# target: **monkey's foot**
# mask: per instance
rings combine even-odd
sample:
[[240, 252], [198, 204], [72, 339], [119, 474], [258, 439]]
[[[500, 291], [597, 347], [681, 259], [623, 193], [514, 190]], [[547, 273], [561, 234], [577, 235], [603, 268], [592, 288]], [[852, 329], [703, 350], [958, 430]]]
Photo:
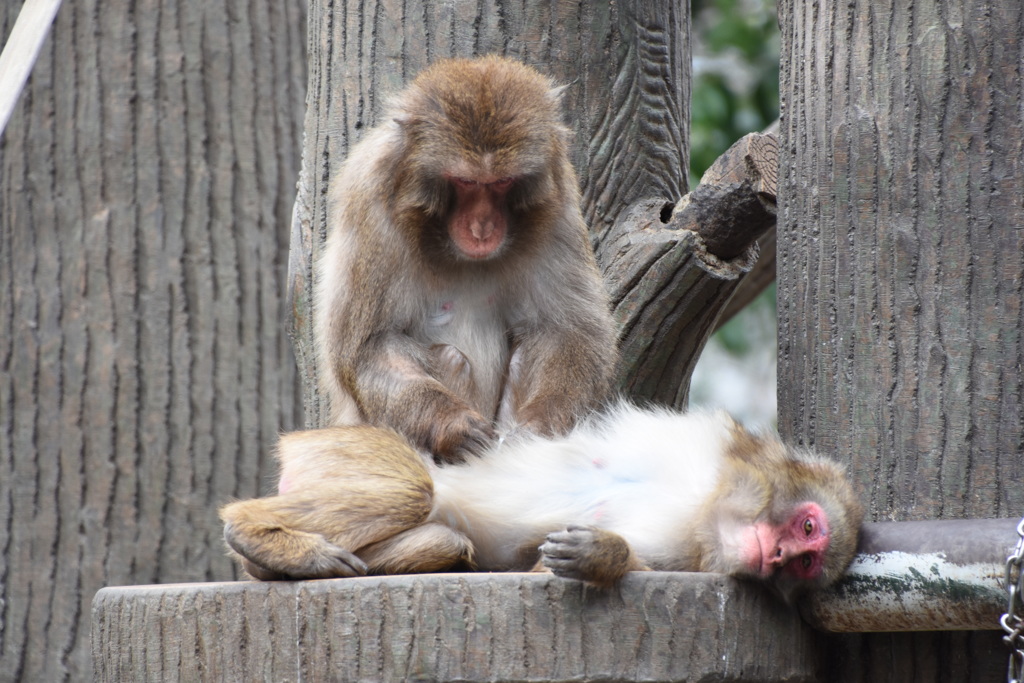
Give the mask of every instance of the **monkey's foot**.
[[545, 543], [539, 547], [542, 565], [561, 577], [580, 580], [602, 587], [609, 587], [620, 579], [629, 571], [646, 568], [636, 558], [625, 539], [614, 533], [591, 526], [570, 526], [566, 530], [549, 534]]
[[255, 542], [245, 534], [241, 533], [231, 524], [225, 524], [224, 537], [230, 548], [242, 558], [242, 567], [253, 577], [262, 580], [293, 579], [345, 578], [366, 575], [368, 571], [366, 563], [353, 553], [329, 542], [320, 535], [277, 528], [266, 530]]
[[444, 571], [460, 564], [467, 567], [472, 567], [473, 545], [466, 536], [452, 528], [438, 523], [430, 522], [401, 532], [381, 541], [359, 549], [360, 555], [366, 562], [373, 574], [391, 574], [420, 573]]

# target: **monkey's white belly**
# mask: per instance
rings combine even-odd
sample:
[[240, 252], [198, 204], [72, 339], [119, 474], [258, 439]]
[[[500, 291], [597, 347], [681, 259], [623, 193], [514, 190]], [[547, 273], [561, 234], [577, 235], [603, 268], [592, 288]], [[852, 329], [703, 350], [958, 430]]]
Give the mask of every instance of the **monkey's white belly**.
[[621, 534], [642, 557], [657, 558], [667, 551], [694, 518], [701, 493], [715, 487], [724, 444], [729, 435], [724, 423], [713, 415], [702, 413], [666, 417], [623, 405], [609, 415], [581, 426], [564, 439], [552, 440], [529, 438], [502, 446], [464, 465], [434, 469], [436, 507], [431, 518], [464, 531], [475, 545], [477, 564], [484, 569], [528, 569], [535, 558], [532, 552], [548, 533], [573, 524], [593, 525]]
[[418, 335], [426, 345], [442, 344], [456, 347], [469, 361], [475, 390], [472, 395], [463, 397], [481, 414], [491, 418], [495, 416], [509, 357], [507, 326], [500, 314], [493, 288], [483, 288], [472, 284], [437, 295], [427, 303], [428, 312]]

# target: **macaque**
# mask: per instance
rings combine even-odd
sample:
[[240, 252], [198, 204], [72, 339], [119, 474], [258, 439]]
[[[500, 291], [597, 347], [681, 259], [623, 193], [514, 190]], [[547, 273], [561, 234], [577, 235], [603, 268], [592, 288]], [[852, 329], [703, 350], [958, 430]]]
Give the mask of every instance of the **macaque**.
[[309, 579], [383, 573], [428, 572], [467, 566], [485, 570], [526, 570], [536, 567], [606, 588], [633, 570], [709, 571], [764, 581], [789, 603], [802, 591], [827, 586], [839, 577], [854, 556], [862, 512], [840, 465], [805, 450], [787, 447], [775, 437], [750, 433], [724, 413], [678, 413], [663, 409], [640, 409], [623, 402], [578, 424], [567, 436], [549, 438], [520, 432], [466, 463], [438, 467], [394, 432], [369, 427], [331, 428], [286, 434], [280, 442], [281, 484], [277, 496], [232, 503], [221, 509], [227, 543], [253, 577]]
[[563, 434], [607, 395], [617, 357], [615, 326], [581, 213], [578, 184], [567, 154], [568, 129], [561, 122], [559, 89], [533, 69], [512, 60], [491, 56], [473, 60], [453, 59], [431, 65], [398, 96], [387, 118], [354, 147], [329, 187], [328, 232], [318, 271], [314, 310], [320, 381], [331, 406], [330, 425], [371, 425], [393, 429], [442, 462], [458, 461], [491, 445], [497, 432], [520, 430], [550, 436]]

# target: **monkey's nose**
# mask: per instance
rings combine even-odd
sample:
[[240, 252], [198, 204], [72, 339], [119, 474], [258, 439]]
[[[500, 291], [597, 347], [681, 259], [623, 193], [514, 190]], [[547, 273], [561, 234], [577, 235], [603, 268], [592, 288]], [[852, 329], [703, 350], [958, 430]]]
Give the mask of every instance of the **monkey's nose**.
[[769, 559], [769, 564], [774, 567], [783, 566], [789, 559], [789, 553], [781, 546], [777, 546]]
[[493, 221], [482, 221], [478, 220], [473, 222], [471, 226], [471, 231], [474, 238], [480, 241], [485, 241], [490, 238], [494, 231], [495, 227]]

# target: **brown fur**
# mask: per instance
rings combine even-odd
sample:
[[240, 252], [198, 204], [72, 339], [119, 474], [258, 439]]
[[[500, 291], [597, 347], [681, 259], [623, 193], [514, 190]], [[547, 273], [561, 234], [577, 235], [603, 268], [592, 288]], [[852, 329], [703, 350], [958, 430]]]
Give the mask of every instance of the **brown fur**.
[[[369, 424], [392, 428], [441, 460], [459, 460], [493, 441], [496, 429], [526, 428], [545, 434], [562, 434], [606, 396], [616, 360], [615, 327], [580, 209], [576, 177], [569, 162], [558, 93], [547, 78], [523, 64], [494, 56], [473, 60], [448, 60], [429, 67], [397, 99], [391, 116], [366, 136], [331, 180], [327, 244], [319, 262], [315, 312], [322, 384], [332, 406], [332, 425]], [[507, 193], [494, 196], [508, 233], [492, 257], [476, 261], [461, 255], [451, 236], [452, 219], [462, 211], [451, 183], [451, 178], [515, 179]], [[436, 348], [447, 347], [465, 358], [465, 373], [437, 370]], [[442, 321], [443, 304], [452, 306], [452, 323]]]
[[398, 434], [366, 426], [291, 433], [282, 437], [278, 453], [282, 468], [283, 488], [290, 481], [294, 486], [276, 496], [231, 503], [221, 508], [225, 539], [234, 552], [248, 560], [242, 566], [255, 578], [319, 578], [376, 573], [435, 571], [471, 557], [471, 544], [459, 533], [449, 528], [426, 522], [432, 506], [433, 488], [431, 478], [418, 454]]

